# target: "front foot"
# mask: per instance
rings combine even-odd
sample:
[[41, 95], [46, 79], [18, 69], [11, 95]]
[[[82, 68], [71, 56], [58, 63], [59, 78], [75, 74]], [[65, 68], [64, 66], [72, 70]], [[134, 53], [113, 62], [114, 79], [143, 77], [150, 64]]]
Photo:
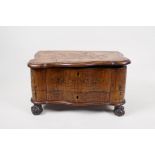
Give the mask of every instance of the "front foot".
[[43, 109], [41, 104], [34, 104], [31, 108], [31, 110], [34, 115], [37, 115], [42, 114], [40, 113], [44, 110]]
[[123, 116], [125, 113], [124, 106], [120, 105], [121, 106], [115, 106], [114, 110], [114, 114], [118, 116]]

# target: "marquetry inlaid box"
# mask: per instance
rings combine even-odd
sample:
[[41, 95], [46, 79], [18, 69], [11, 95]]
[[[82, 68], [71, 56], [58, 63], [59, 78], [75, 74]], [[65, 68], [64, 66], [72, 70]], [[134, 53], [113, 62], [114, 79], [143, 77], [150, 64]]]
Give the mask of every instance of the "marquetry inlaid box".
[[32, 100], [31, 100], [34, 104], [31, 109], [33, 114], [37, 115], [41, 113], [43, 109], [41, 104], [64, 104], [74, 106], [102, 105], [114, 105], [114, 113], [119, 116], [123, 115], [125, 113], [123, 105], [125, 102], [124, 95], [125, 97], [125, 90], [126, 76], [127, 66], [130, 62], [130, 60], [124, 57], [121, 53], [117, 52], [107, 51], [41, 51], [36, 53], [34, 59], [29, 61], [28, 65], [31, 69]]

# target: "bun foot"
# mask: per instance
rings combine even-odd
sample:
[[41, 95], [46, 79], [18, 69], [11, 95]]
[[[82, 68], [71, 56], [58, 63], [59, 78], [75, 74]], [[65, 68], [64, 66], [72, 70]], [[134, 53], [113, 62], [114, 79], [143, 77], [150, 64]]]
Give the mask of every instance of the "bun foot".
[[31, 110], [34, 115], [38, 115], [42, 113], [41, 112], [43, 111], [42, 105], [38, 104], [39, 105], [35, 104], [31, 107]]
[[120, 105], [121, 106], [115, 106], [114, 110], [114, 114], [118, 116], [123, 116], [125, 113], [124, 106]]

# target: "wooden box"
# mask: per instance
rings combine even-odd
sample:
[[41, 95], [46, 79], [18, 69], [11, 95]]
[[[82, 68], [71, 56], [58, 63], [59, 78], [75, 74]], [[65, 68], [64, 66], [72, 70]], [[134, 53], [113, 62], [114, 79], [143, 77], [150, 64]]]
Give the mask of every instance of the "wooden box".
[[114, 113], [119, 116], [124, 115], [124, 107], [121, 105], [125, 103], [124, 97], [125, 93], [126, 73], [127, 67], [126, 65], [130, 63], [130, 60], [124, 57], [121, 53], [117, 52], [105, 51], [41, 51], [35, 54], [35, 58], [29, 61], [28, 65], [31, 69], [32, 100], [31, 100], [34, 104], [31, 109], [33, 114], [37, 115], [41, 113], [43, 109], [41, 104], [64, 104], [74, 106], [100, 105], [114, 105]]

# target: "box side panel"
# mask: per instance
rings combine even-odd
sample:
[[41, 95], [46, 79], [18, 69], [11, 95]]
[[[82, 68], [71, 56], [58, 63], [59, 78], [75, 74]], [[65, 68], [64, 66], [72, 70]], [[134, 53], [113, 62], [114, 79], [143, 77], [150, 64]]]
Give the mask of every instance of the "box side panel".
[[32, 94], [32, 100], [36, 102], [40, 102], [44, 101], [42, 102], [46, 101], [46, 69], [31, 69], [31, 78]]
[[126, 79], [126, 72], [127, 68], [125, 65], [124, 67], [111, 69], [111, 86], [110, 99], [110, 103], [115, 105], [116, 104], [120, 104], [124, 102], [125, 89]]

